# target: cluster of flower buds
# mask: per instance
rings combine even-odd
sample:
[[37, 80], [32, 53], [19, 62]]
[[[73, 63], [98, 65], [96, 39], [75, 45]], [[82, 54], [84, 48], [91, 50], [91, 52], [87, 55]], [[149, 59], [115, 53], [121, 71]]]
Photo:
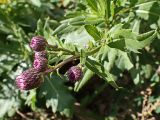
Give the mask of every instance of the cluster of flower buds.
[[[43, 75], [47, 73], [52, 72], [52, 70], [48, 69], [48, 62], [47, 53], [45, 49], [46, 49], [48, 43], [47, 42], [44, 38], [40, 36], [36, 36], [31, 39], [30, 46], [34, 52], [34, 58], [33, 67], [23, 72], [18, 76], [17, 75], [16, 82], [16, 86], [21, 90], [28, 90], [36, 88], [40, 86], [43, 81]], [[80, 67], [76, 66], [72, 66], [66, 73], [67, 77], [68, 77], [69, 81], [73, 82], [73, 83], [81, 79], [82, 75], [82, 71]], [[47, 72], [48, 71], [50, 72]]]
[[46, 49], [45, 51], [47, 45], [47, 41], [42, 37], [41, 36], [37, 36], [35, 37], [34, 37], [31, 39], [30, 46], [34, 51], [35, 52], [33, 66], [36, 70], [40, 72], [44, 72], [46, 70], [48, 62], [47, 55]]
[[40, 36], [36, 36], [31, 39], [30, 46], [34, 51], [35, 54], [34, 57], [33, 67], [23, 72], [18, 76], [17, 75], [16, 81], [16, 85], [19, 89], [24, 90], [28, 90], [36, 88], [40, 86], [43, 81], [43, 73], [47, 68], [48, 61], [47, 58], [47, 54], [46, 49], [45, 51], [47, 45], [47, 41], [42, 37]]

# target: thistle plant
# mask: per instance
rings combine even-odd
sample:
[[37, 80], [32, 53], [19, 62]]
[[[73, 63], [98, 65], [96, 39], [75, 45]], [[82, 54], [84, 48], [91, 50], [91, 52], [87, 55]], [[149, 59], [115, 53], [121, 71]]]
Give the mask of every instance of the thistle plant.
[[[41, 87], [37, 92], [37, 96], [43, 95], [42, 92], [46, 94], [41, 97], [45, 97], [47, 107], [52, 107], [52, 111], [55, 112], [59, 111], [61, 113], [66, 112], [70, 106], [67, 101], [72, 101], [66, 97], [68, 97], [67, 90], [73, 90], [77, 93], [83, 86], [91, 84], [86, 84], [90, 79], [93, 84], [97, 83], [92, 78], [96, 74], [99, 78], [105, 80], [94, 86], [93, 96], [84, 96], [84, 100], [77, 100], [82, 102], [83, 106], [87, 105], [86, 101], [90, 98], [88, 105], [92, 103], [93, 99], [106, 88], [106, 83], [117, 89], [122, 88], [115, 84], [123, 81], [119, 81], [121, 77], [128, 78], [133, 80], [134, 85], [140, 86], [144, 84], [144, 86], [149, 83], [149, 79], [151, 78], [150, 82], [157, 82], [153, 85], [159, 84], [159, 71], [153, 76], [154, 71], [152, 67], [159, 64], [158, 58], [159, 47], [157, 43], [150, 46], [155, 38], [159, 37], [159, 28], [155, 28], [159, 23], [158, 21], [152, 22], [159, 18], [159, 2], [155, 1], [136, 1], [104, 0], [80, 0], [78, 4], [72, 5], [76, 8], [66, 10], [65, 18], [59, 19], [57, 21], [52, 19], [57, 17], [52, 16], [45, 18], [47, 15], [43, 16], [37, 22], [37, 29], [34, 34], [39, 35], [31, 38], [30, 46], [34, 52], [34, 56], [33, 66], [19, 75], [16, 79], [16, 86], [22, 90], [29, 90]], [[17, 26], [10, 25], [16, 34], [8, 37], [10, 40], [14, 35], [13, 45], [15, 39], [21, 40], [27, 40], [23, 33], [28, 33], [31, 31], [25, 31], [20, 34], [16, 33], [22, 29], [15, 29]], [[65, 87], [69, 84], [63, 84], [63, 77], [65, 80], [67, 75], [69, 82], [76, 83], [68, 89], [64, 91], [64, 95], [61, 86]], [[64, 71], [65, 75], [61, 74], [60, 70], [68, 64], [72, 66]], [[26, 41], [22, 52], [26, 55], [27, 48], [26, 50]], [[54, 13], [52, 8], [46, 8], [52, 12], [46, 11], [51, 14]], [[2, 31], [8, 30], [8, 22], [5, 30], [2, 24]], [[122, 73], [127, 70], [127, 77]], [[152, 56], [148, 55], [153, 53], [157, 53]], [[61, 104], [63, 99], [66, 104]], [[24, 42], [19, 41], [21, 46]], [[153, 60], [145, 59], [151, 57]], [[60, 85], [58, 80], [62, 80]], [[13, 32], [7, 31], [7, 34]], [[20, 52], [18, 48], [16, 53]], [[45, 77], [44, 82], [43, 81], [42, 77]], [[149, 23], [146, 19], [151, 20]], [[150, 16], [154, 16], [152, 20]], [[156, 49], [152, 47], [156, 45]], [[27, 24], [25, 22], [22, 26]], [[134, 86], [135, 90], [138, 89]], [[143, 54], [137, 54], [141, 52]]]
[[[54, 49], [54, 51], [62, 51], [67, 52], [71, 54], [73, 54], [74, 53], [66, 49], [60, 48], [54, 47], [56, 46], [49, 45], [45, 39], [41, 36], [36, 36], [31, 39], [30, 47], [34, 50], [35, 53], [34, 56], [33, 68], [29, 68], [29, 69], [23, 72], [18, 76], [17, 75], [16, 81], [16, 85], [19, 89], [24, 90], [30, 90], [36, 88], [40, 86], [43, 80], [42, 81], [42, 76], [43, 76], [52, 72], [61, 67], [67, 63], [77, 58], [79, 58], [79, 55], [76, 55], [69, 58], [63, 61], [54, 67], [48, 65], [47, 53], [46, 49], [45, 51], [46, 47], [48, 47], [52, 49]], [[75, 82], [79, 80], [82, 76], [82, 71], [80, 67], [74, 66], [70, 68], [67, 73], [67, 77], [68, 77], [70, 81]]]

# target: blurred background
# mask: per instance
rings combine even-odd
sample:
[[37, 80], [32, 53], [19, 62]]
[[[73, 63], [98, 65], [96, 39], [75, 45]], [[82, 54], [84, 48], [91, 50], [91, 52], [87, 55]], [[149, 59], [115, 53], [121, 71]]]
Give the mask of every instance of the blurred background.
[[[89, 6], [87, 6], [86, 1], [90, 1], [88, 0], [10, 0], [5, 3], [0, 3], [0, 120], [49, 120], [127, 120], [160, 120], [160, 81], [159, 77], [160, 73], [160, 37], [159, 33], [160, 23], [160, 0], [110, 0], [112, 8], [111, 13], [116, 14], [111, 20], [109, 27], [110, 28], [115, 25], [120, 23], [124, 24], [125, 28], [130, 29], [138, 34], [147, 32], [151, 30], [158, 30], [157, 36], [150, 46], [145, 47], [143, 50], [140, 50], [140, 54], [131, 54], [132, 59], [132, 63], [135, 69], [127, 70], [132, 65], [124, 58], [118, 59], [111, 71], [117, 78], [117, 84], [125, 88], [121, 90], [116, 90], [96, 75], [93, 76], [79, 92], [75, 92], [72, 90], [74, 85], [57, 76], [53, 76], [54, 81], [51, 83], [45, 83], [39, 88], [35, 90], [20, 92], [15, 86], [15, 78], [23, 71], [32, 66], [33, 57], [33, 53], [29, 47], [29, 43], [32, 36], [39, 34], [44, 35], [50, 44], [54, 43], [53, 40], [58, 39], [53, 34], [56, 28], [62, 24], [66, 19], [78, 16], [83, 16], [83, 14], [88, 14], [88, 10]], [[73, 27], [66, 29], [58, 34], [62, 38], [67, 38], [68, 41], [77, 40], [81, 43], [85, 40], [91, 38], [84, 33], [80, 32], [83, 25], [74, 23]], [[76, 64], [80, 61], [73, 61], [62, 68], [61, 73], [64, 73], [67, 68]], [[95, 1], [90, 0], [94, 4]], [[118, 71], [113, 71], [118, 68]], [[57, 95], [61, 97], [56, 98]], [[76, 33], [72, 32], [76, 30]]]

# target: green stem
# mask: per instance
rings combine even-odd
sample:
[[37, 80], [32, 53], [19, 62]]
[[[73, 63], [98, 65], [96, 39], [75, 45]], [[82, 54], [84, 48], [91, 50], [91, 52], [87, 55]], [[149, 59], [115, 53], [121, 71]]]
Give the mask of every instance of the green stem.
[[61, 68], [61, 67], [69, 62], [73, 61], [75, 59], [79, 58], [79, 56], [73, 56], [61, 62], [55, 66], [51, 66], [48, 68], [50, 68], [45, 74], [52, 72], [59, 68]]
[[75, 52], [73, 51], [67, 50], [69, 49], [61, 48], [57, 48], [57, 51], [63, 51], [69, 53], [73, 55], [75, 55]]
[[58, 54], [58, 51], [47, 51], [48, 54]]
[[54, 69], [57, 69], [61, 67], [67, 63], [70, 62], [75, 59], [79, 57], [80, 56], [73, 56], [69, 58], [64, 61], [63, 61], [55, 66]]
[[68, 53], [72, 55], [75, 55], [75, 52], [73, 51], [71, 51], [67, 49], [63, 48], [58, 48], [57, 46], [51, 45], [49, 45], [47, 46], [51, 48], [55, 51], [63, 51]]
[[[47, 45], [55, 51], [63, 51], [72, 55], [75, 55], [75, 52], [73, 51], [67, 50], [69, 49], [61, 48], [57, 48], [56, 46], [52, 45]], [[93, 54], [97, 52], [101, 47], [102, 46], [99, 46], [94, 49], [90, 51], [86, 52], [87, 57], [88, 56]], [[53, 52], [49, 51], [51, 52], [48, 53], [55, 53]], [[76, 56], [77, 56], [77, 55], [76, 54]], [[79, 56], [79, 55], [78, 54], [78, 56]]]

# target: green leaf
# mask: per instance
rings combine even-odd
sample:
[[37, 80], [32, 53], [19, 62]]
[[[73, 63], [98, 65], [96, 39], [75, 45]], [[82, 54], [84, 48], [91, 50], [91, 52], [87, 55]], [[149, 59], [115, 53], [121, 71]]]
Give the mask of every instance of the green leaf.
[[37, 22], [37, 28], [36, 33], [40, 35], [43, 35], [43, 27], [44, 25], [41, 19], [40, 18]]
[[32, 4], [38, 7], [42, 6], [41, 5], [41, 1], [39, 0], [29, 0], [33, 3]]
[[115, 12], [115, 5], [113, 1], [111, 1], [110, 5], [111, 3], [110, 7], [111, 15], [112, 19], [113, 19]]
[[132, 51], [136, 53], [140, 53], [137, 51], [142, 48], [143, 48], [141, 44], [136, 40], [132, 39], [125, 39], [126, 48], [130, 51]]
[[52, 35], [56, 35], [57, 34], [68, 26], [68, 24], [62, 24], [54, 30], [52, 34]]
[[[8, 42], [3, 41], [5, 42], [2, 41], [4, 40], [0, 41], [0, 46], [1, 44], [0, 50], [0, 54], [4, 54], [2, 53], [6, 54], [6, 52], [17, 54], [21, 54], [21, 52], [20, 43], [17, 41], [7, 41], [11, 44], [6, 43]], [[8, 50], [8, 48], [9, 48], [9, 49]]]
[[89, 7], [93, 10], [97, 12], [98, 11], [97, 4], [96, 0], [86, 0], [87, 3]]
[[75, 84], [74, 91], [78, 92], [91, 78], [94, 74], [91, 70], [87, 69], [83, 76], [82, 80]]
[[36, 90], [34, 89], [29, 91], [29, 95], [27, 97], [25, 104], [26, 104], [31, 107], [31, 108], [33, 111], [36, 110]]
[[142, 65], [143, 74], [146, 79], [149, 79], [151, 77], [153, 69], [152, 66], [153, 65], [147, 64], [143, 66]]
[[14, 114], [16, 112], [16, 108], [15, 110], [14, 107], [17, 108], [16, 106], [17, 104], [15, 100], [13, 99], [0, 99], [0, 118], [2, 118], [8, 113], [13, 110], [14, 110]]
[[104, 61], [103, 64], [104, 68], [108, 71], [110, 71], [115, 63], [116, 57], [117, 59], [118, 51], [119, 50], [112, 48], [108, 47], [108, 50], [106, 51], [107, 55], [106, 53], [106, 59], [102, 60]]
[[134, 32], [138, 34], [139, 32], [141, 20], [137, 19], [139, 20], [135, 20], [132, 30]]
[[99, 4], [98, 8], [99, 10], [99, 14], [105, 17], [106, 9], [106, 1], [104, 0], [97, 0], [97, 1]]
[[63, 40], [64, 39], [65, 40], [65, 44], [70, 44], [74, 45], [79, 46], [84, 49], [84, 47], [88, 45], [89, 41], [93, 40], [92, 39], [92, 37], [88, 34], [84, 28], [85, 27], [79, 27], [79, 29], [75, 30], [75, 31], [67, 33], [62, 35], [60, 39]]
[[151, 77], [151, 81], [154, 83], [159, 83], [160, 79], [158, 74], [156, 73]]
[[137, 37], [135, 33], [133, 33], [131, 29], [121, 29], [113, 31], [113, 33], [111, 33], [111, 37], [114, 39], [123, 38], [127, 39], [125, 38], [130, 39], [135, 39], [136, 41], [136, 37]]
[[142, 41], [140, 41], [140, 44], [143, 46], [141, 47], [146, 47], [144, 46], [148, 45], [153, 42], [153, 41], [157, 35], [157, 31], [155, 31], [153, 35], [150, 36]]
[[[138, 51], [137, 50], [141, 48], [139, 43], [136, 39], [137, 37], [135, 33], [133, 33], [131, 29], [122, 29], [122, 25], [120, 24], [121, 25], [117, 25], [117, 27], [113, 27], [110, 31], [110, 36], [112, 37], [113, 41], [109, 43], [109, 46], [115, 48], [119, 49], [123, 51], [125, 51], [127, 49], [134, 52], [138, 53]], [[115, 29], [116, 28], [118, 29]]]
[[107, 71], [109, 70], [106, 70], [102, 64], [92, 59], [88, 58], [87, 57], [86, 65], [88, 69], [89, 69], [96, 74], [100, 76], [98, 77], [101, 77], [102, 78], [115, 88], [118, 89], [119, 89], [118, 85], [116, 84], [114, 79], [112, 75]]
[[119, 50], [125, 51], [126, 49], [125, 39], [118, 39], [114, 40], [114, 41], [109, 43], [108, 46], [112, 48], [121, 49]]
[[155, 30], [150, 31], [139, 35], [137, 37], [138, 42], [139, 41], [143, 41], [143, 40], [148, 38], [154, 34], [155, 32]]
[[116, 66], [123, 71], [124, 70], [130, 70], [133, 66], [133, 65], [129, 57], [126, 52], [125, 52], [118, 50], [118, 55], [117, 53], [118, 58], [115, 62]]
[[77, 16], [73, 18], [71, 18], [61, 21], [62, 24], [72, 24], [76, 22], [80, 22], [84, 21], [86, 17], [84, 15], [82, 16], [78, 16], [77, 18]]
[[110, 8], [110, 2], [112, 1], [108, 0], [98, 0], [100, 5], [100, 11], [102, 14], [106, 19], [107, 20], [109, 20], [110, 14], [111, 13]]
[[5, 25], [7, 24], [1, 24], [0, 27], [0, 33], [10, 34], [11, 32], [13, 35], [13, 32], [11, 28], [10, 27], [10, 26]]
[[157, 114], [160, 114], [160, 107], [158, 106], [155, 111]]
[[135, 68], [131, 69], [130, 73], [131, 71], [131, 76], [135, 85], [138, 85], [140, 82], [140, 70], [138, 69], [133, 69]]
[[113, 37], [113, 41], [108, 44], [108, 46], [110, 46], [112, 48], [116, 48], [121, 50], [124, 51], [127, 49], [130, 51], [132, 51], [136, 53], [138, 53], [138, 50], [143, 48], [148, 45], [153, 41], [157, 34], [157, 32], [156, 31], [152, 31], [139, 35], [137, 35], [130, 30], [128, 29], [122, 29], [117, 31], [111, 35]]
[[87, 31], [94, 39], [94, 40], [98, 41], [96, 40], [101, 40], [101, 34], [99, 30], [98, 32], [98, 30], [95, 26], [91, 25], [85, 25], [86, 32]]
[[[21, 102], [18, 96], [19, 95], [21, 94], [18, 94], [18, 90], [16, 90], [13, 80], [8, 77], [10, 76], [6, 76], [7, 81], [6, 82], [4, 81], [2, 82], [1, 80], [0, 87], [0, 92], [1, 90], [0, 95], [0, 120], [2, 117], [2, 119], [6, 117], [4, 116], [9, 116], [9, 117], [13, 116], [16, 112], [16, 110], [18, 110], [21, 106]], [[2, 79], [4, 78], [1, 75]]]
[[[127, 48], [132, 51], [137, 52], [138, 49], [141, 49], [148, 45], [153, 41], [156, 36], [156, 32], [153, 33], [152, 31], [150, 32], [149, 32], [145, 34], [137, 36], [136, 34], [132, 33], [129, 34], [134, 36], [130, 37], [126, 36], [123, 36], [126, 38], [128, 39], [125, 39], [126, 47]], [[142, 41], [137, 41], [137, 39], [140, 40]], [[145, 38], [147, 39], [144, 39]]]
[[100, 59], [100, 60], [102, 63], [107, 60], [109, 59], [107, 59], [109, 50], [110, 50], [108, 46], [106, 45], [104, 46], [102, 46], [101, 49], [103, 49], [103, 53]]
[[63, 84], [64, 80], [59, 76], [55, 74], [52, 74], [50, 78], [46, 77], [46, 80], [45, 80], [43, 85], [40, 87], [40, 91], [39, 93], [40, 97], [45, 97], [46, 101], [46, 105], [47, 107], [51, 107], [53, 112], [59, 111], [60, 113], [66, 115], [64, 116], [70, 117], [72, 115], [72, 111], [73, 107], [74, 99], [71, 94], [70, 94], [68, 90]]
[[80, 62], [83, 66], [85, 64], [86, 58], [86, 54], [84, 50], [82, 49], [81, 48], [80, 58]]
[[136, 7], [140, 7], [134, 12], [136, 12], [138, 16], [146, 20], [150, 19], [149, 18], [150, 16], [153, 20], [158, 18], [159, 17], [160, 17], [159, 11], [160, 11], [159, 5], [160, 6], [158, 2], [156, 1], [150, 1], [152, 2], [141, 3], [143, 4], [136, 5]]
[[123, 25], [124, 24], [120, 23], [118, 24], [113, 26], [109, 31], [110, 36], [113, 37], [112, 35], [114, 35], [116, 31], [118, 31], [122, 29]]
[[115, 48], [120, 50], [125, 51], [127, 50], [132, 51], [136, 53], [139, 53], [138, 50], [141, 49], [141, 44], [137, 41], [133, 39], [129, 39], [121, 38], [122, 39], [117, 39], [112, 42], [111, 42], [107, 45], [112, 48]]

